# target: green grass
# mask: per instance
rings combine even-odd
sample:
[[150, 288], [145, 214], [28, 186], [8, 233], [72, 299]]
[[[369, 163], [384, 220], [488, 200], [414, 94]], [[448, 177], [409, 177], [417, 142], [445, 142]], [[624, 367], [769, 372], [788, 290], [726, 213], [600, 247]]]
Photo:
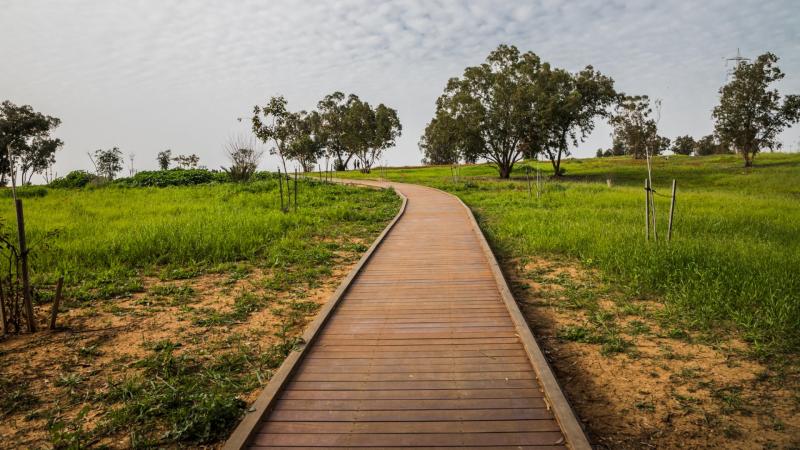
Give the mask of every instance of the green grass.
[[[301, 271], [307, 278], [320, 275], [327, 269], [337, 247], [332, 241], [345, 237], [368, 238], [376, 235], [396, 212], [400, 202], [393, 193], [305, 181], [300, 182], [297, 211], [281, 212], [277, 181], [269, 180], [243, 184], [219, 184], [183, 187], [153, 188], [124, 188], [112, 187], [78, 190], [50, 189], [46, 195], [24, 199], [27, 235], [32, 248], [32, 270], [37, 283], [52, 284], [59, 274], [64, 274], [70, 291], [67, 296], [79, 300], [114, 297], [142, 291], [141, 275], [151, 273], [164, 280], [192, 278], [223, 263], [249, 261], [263, 267]], [[0, 203], [0, 220], [10, 233], [16, 233], [11, 200]]]
[[[660, 194], [668, 195], [672, 178], [679, 182], [673, 242], [644, 242], [644, 193], [645, 163], [624, 157], [566, 161], [567, 176], [560, 180], [550, 179], [550, 164], [539, 163], [546, 180], [541, 198], [536, 198], [535, 185], [530, 200], [523, 164], [516, 166], [511, 180], [498, 181], [496, 169], [486, 165], [462, 166], [459, 182], [453, 181], [450, 166], [388, 169], [384, 172], [387, 179], [431, 185], [459, 195], [473, 210], [501, 260], [530, 256], [565, 255], [599, 271], [632, 296], [651, 296], [664, 300], [668, 315], [698, 329], [735, 329], [763, 355], [800, 350], [800, 229], [800, 154], [761, 154], [756, 159], [756, 166], [746, 171], [739, 157], [732, 155], [696, 158], [675, 156], [657, 159], [654, 164], [654, 186]], [[661, 239], [666, 230], [669, 199], [658, 195], [656, 202]], [[379, 170], [367, 175], [349, 171], [348, 178], [379, 177]], [[606, 185], [606, 179], [612, 179], [613, 188]]]

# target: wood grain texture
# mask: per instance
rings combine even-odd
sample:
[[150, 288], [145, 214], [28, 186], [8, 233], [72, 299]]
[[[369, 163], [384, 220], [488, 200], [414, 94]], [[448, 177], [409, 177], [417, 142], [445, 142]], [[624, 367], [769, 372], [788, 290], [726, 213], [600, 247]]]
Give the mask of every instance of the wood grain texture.
[[457, 198], [437, 190], [414, 185], [392, 184], [407, 200], [406, 209], [341, 294], [304, 349], [284, 372], [257, 424], [250, 423], [245, 441], [229, 442], [228, 448], [383, 448], [388, 447], [583, 448], [584, 434], [576, 437], [562, 410], [554, 414], [551, 393], [554, 381], [539, 378], [551, 372], [533, 366], [542, 363], [531, 352], [531, 344], [519, 324], [519, 310], [508, 307], [507, 288], [494, 259], [469, 210]]

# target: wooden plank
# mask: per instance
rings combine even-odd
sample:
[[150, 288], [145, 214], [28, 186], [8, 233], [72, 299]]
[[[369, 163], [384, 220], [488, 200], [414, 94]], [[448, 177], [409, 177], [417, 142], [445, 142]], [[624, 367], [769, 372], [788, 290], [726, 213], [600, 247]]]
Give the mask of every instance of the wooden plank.
[[255, 431], [258, 424], [272, 406], [278, 394], [293, 373], [301, 359], [306, 348], [312, 344], [351, 284], [381, 243], [405, 212], [408, 201], [401, 193], [402, 201], [399, 211], [366, 252], [344, 280], [304, 333], [302, 338], [306, 345], [290, 353], [239, 424], [228, 439], [223, 448], [227, 450], [241, 449], [246, 446]]
[[524, 420], [508, 421], [499, 420], [495, 421], [473, 421], [469, 422], [459, 421], [424, 422], [293, 422], [269, 422], [258, 432], [263, 433], [300, 433], [317, 434], [346, 433], [458, 433], [471, 432], [475, 433], [488, 432], [524, 432], [547, 431], [559, 431], [558, 425], [554, 421], [548, 420]]
[[339, 391], [322, 390], [318, 391], [285, 389], [281, 394], [281, 398], [296, 399], [416, 399], [463, 399], [486, 398], [519, 398], [542, 397], [542, 393], [538, 389], [530, 388], [522, 388], [520, 389], [476, 389], [454, 390], [409, 390], [403, 391], [391, 390], [383, 391], [379, 390]]
[[[403, 422], [408, 421], [436, 421], [459, 420], [463, 421], [486, 420], [487, 410], [469, 410], [465, 409], [451, 410], [434, 410], [348, 411], [341, 411], [335, 410], [321, 411], [284, 410], [277, 407], [270, 416], [268, 421], [316, 421], [323, 422], [356, 421], [360, 422], [387, 421]], [[552, 413], [546, 409], [538, 408], [525, 408], [521, 409], [491, 409], [491, 420], [539, 420], [552, 419]]]
[[337, 301], [337, 306], [291, 366], [290, 375], [281, 381], [260, 424], [252, 427], [252, 448], [400, 447], [420, 448], [446, 446], [493, 448], [564, 448], [563, 427], [552, 414], [550, 395], [536, 377], [540, 370], [509, 301], [505, 283], [470, 211], [456, 198], [437, 190], [411, 185], [394, 185], [405, 197], [405, 211], [392, 228]]
[[564, 441], [561, 432], [541, 431], [542, 432], [514, 433], [426, 433], [380, 434], [376, 433], [368, 434], [349, 433], [331, 434], [260, 433], [255, 436], [254, 445], [285, 445], [294, 446], [339, 445], [351, 447], [376, 447], [427, 446], [452, 446], [473, 445], [479, 446], [486, 445], [558, 445]]

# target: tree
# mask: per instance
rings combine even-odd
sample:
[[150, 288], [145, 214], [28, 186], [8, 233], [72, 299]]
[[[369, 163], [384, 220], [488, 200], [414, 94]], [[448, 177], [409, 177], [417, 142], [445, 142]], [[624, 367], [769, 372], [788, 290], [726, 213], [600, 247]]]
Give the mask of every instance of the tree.
[[448, 111], [438, 107], [436, 115], [426, 127], [418, 145], [424, 156], [423, 163], [436, 165], [457, 163], [461, 160], [468, 162], [475, 162], [483, 147], [479, 134], [468, 128], [462, 126], [461, 122], [450, 115]]
[[49, 137], [50, 133], [61, 124], [60, 119], [35, 112], [32, 107], [28, 105], [18, 106], [9, 101], [4, 101], [0, 106], [0, 185], [5, 185], [10, 178], [15, 186], [17, 175], [21, 175], [21, 183], [30, 183], [33, 174], [41, 173], [53, 164], [55, 159], [55, 153], [63, 144], [62, 140]]
[[569, 156], [569, 144], [578, 145], [594, 130], [595, 117], [608, 117], [610, 108], [618, 98], [612, 79], [594, 70], [593, 66], [588, 66], [578, 73], [572, 74], [562, 69], [552, 68], [546, 62], [536, 74], [535, 85], [538, 120], [541, 150], [551, 162], [556, 176], [561, 176], [561, 161], [563, 156]]
[[610, 121], [613, 128], [613, 147], [616, 153], [619, 149], [623, 149], [625, 153], [637, 159], [644, 159], [647, 155], [654, 156], [669, 148], [670, 140], [657, 134], [657, 122], [650, 117], [652, 111], [648, 96], [626, 96], [620, 100], [615, 114]]
[[263, 155], [263, 151], [257, 149], [254, 141], [241, 136], [229, 138], [225, 146], [226, 155], [230, 162], [230, 168], [221, 167], [230, 176], [233, 181], [242, 182], [248, 181], [255, 174], [258, 165]]
[[171, 159], [176, 163], [178, 167], [185, 170], [190, 169], [197, 169], [199, 162], [199, 156], [195, 154], [188, 155], [178, 155]]
[[731, 153], [730, 149], [716, 140], [716, 138], [712, 133], [701, 138], [695, 142], [694, 154], [698, 156], [704, 156], [716, 154], [724, 154]]
[[534, 146], [530, 144], [539, 141], [533, 84], [541, 62], [537, 56], [529, 51], [523, 54], [514, 46], [502, 45], [490, 53], [483, 64], [465, 69], [462, 77], [449, 79], [443, 94], [437, 101], [437, 114], [447, 114], [458, 122], [457, 128], [473, 135], [473, 139], [482, 144], [479, 153], [474, 156], [484, 158], [496, 166], [501, 178], [509, 178], [514, 165]]
[[332, 158], [334, 162], [334, 167], [336, 171], [346, 170], [348, 165], [354, 154], [347, 148], [348, 134], [352, 132], [347, 123], [347, 118], [348, 98], [341, 92], [337, 91], [324, 97], [318, 104], [319, 116], [321, 131], [326, 137], [326, 149], [328, 156]]
[[800, 120], [800, 95], [786, 95], [782, 103], [777, 89], [768, 89], [771, 84], [785, 78], [783, 72], [777, 67], [778, 57], [771, 53], [765, 53], [751, 63], [744, 61], [740, 62], [734, 70], [732, 80], [720, 89], [720, 104], [714, 108], [712, 116], [715, 120], [715, 133], [723, 145], [730, 147], [743, 156], [745, 168], [752, 166], [754, 155], [764, 148], [776, 149], [782, 145], [776, 139], [784, 128]]
[[157, 154], [157, 160], [160, 170], [168, 170], [172, 156], [172, 153], [170, 149], [165, 149], [167, 150], [162, 151]]
[[357, 159], [359, 168], [365, 173], [369, 173], [372, 166], [381, 156], [384, 150], [394, 145], [396, 138], [400, 136], [402, 129], [399, 119], [395, 110], [382, 104], [373, 109], [369, 103], [362, 101], [355, 95], [351, 95], [348, 99], [346, 120], [348, 131], [346, 136], [345, 143]]
[[97, 175], [108, 180], [113, 180], [116, 174], [123, 169], [123, 154], [118, 147], [114, 147], [106, 150], [99, 149], [94, 152], [94, 157], [90, 152], [89, 156], [95, 168]]
[[674, 141], [671, 149], [675, 154], [682, 155], [691, 155], [695, 148], [697, 144], [695, 140], [690, 136], [686, 135], [682, 136], [676, 137]]
[[254, 106], [254, 112], [251, 120], [253, 132], [257, 138], [266, 144], [273, 142], [275, 146], [270, 148], [270, 154], [277, 155], [280, 159], [285, 173], [286, 171], [286, 158], [290, 142], [296, 130], [298, 116], [287, 109], [287, 101], [283, 96], [271, 97], [265, 106]]
[[313, 171], [318, 159], [323, 156], [327, 143], [327, 135], [325, 129], [322, 124], [322, 117], [318, 112], [314, 111], [309, 113], [305, 111], [301, 111], [292, 117], [292, 132], [289, 138], [285, 153], [286, 158], [297, 161], [301, 166], [304, 172], [309, 172]]

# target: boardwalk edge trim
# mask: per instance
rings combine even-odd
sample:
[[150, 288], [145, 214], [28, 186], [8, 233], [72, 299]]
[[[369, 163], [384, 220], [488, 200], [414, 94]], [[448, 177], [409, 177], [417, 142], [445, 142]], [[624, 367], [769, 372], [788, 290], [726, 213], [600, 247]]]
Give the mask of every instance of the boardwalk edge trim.
[[448, 192], [439, 190], [457, 199], [465, 209], [490, 267], [503, 300], [508, 310], [520, 339], [542, 387], [555, 417], [561, 427], [568, 446], [574, 450], [588, 450], [592, 449], [584, 430], [562, 390], [548, 362], [531, 331], [506, 281], [502, 271], [471, 209], [457, 196]]
[[[270, 410], [282, 389], [288, 381], [303, 358], [307, 349], [311, 347], [319, 333], [354, 280], [390, 231], [403, 215], [406, 209], [408, 198], [398, 190], [393, 191], [402, 199], [402, 203], [396, 215], [375, 240], [356, 265], [349, 273], [302, 336], [304, 343], [301, 348], [295, 349], [289, 354], [255, 401], [247, 410], [244, 417], [225, 443], [222, 450], [238, 450], [244, 448], [253, 436], [258, 425]], [[382, 189], [383, 187], [364, 185], [359, 186]]]

